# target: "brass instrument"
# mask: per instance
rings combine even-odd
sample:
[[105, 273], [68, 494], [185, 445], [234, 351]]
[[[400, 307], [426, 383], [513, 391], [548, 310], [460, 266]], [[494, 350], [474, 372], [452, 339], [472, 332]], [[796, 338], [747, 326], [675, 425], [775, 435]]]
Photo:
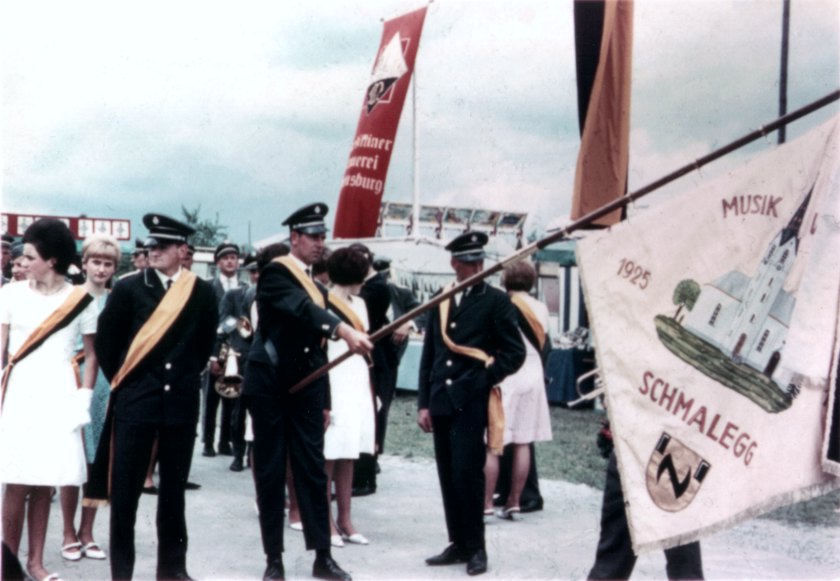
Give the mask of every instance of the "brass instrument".
[[[239, 371], [238, 359], [240, 354], [233, 349], [227, 340], [221, 346], [218, 359], [219, 365], [223, 367], [223, 372], [216, 380], [214, 387], [215, 391], [221, 396], [230, 399], [240, 397], [243, 381], [243, 377]], [[223, 322], [220, 331], [225, 334], [229, 334], [235, 329], [243, 339], [249, 340], [254, 333], [248, 317], [242, 316], [238, 320], [230, 317]]]

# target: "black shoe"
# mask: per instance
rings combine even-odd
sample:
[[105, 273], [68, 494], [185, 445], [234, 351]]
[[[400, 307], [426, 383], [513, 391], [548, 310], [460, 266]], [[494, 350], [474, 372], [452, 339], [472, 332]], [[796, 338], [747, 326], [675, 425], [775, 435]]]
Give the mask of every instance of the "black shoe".
[[216, 453], [212, 445], [205, 445], [203, 450], [202, 455], [206, 457], [215, 457]]
[[226, 442], [221, 442], [218, 447], [218, 454], [226, 456], [232, 456], [233, 454], [230, 444]]
[[263, 581], [283, 581], [285, 578], [284, 567], [281, 559], [270, 559], [263, 576]]
[[471, 576], [482, 574], [487, 571], [487, 555], [485, 549], [476, 550], [469, 559], [467, 564], [466, 571]]
[[450, 544], [440, 554], [426, 559], [425, 561], [428, 566], [441, 566], [467, 562], [470, 556], [463, 550], [459, 548], [454, 544]]
[[201, 489], [201, 485], [193, 482], [187, 481], [185, 484], [185, 490], [197, 490]]
[[313, 564], [313, 570], [312, 574], [314, 578], [343, 581], [352, 581], [352, 577], [340, 567], [332, 557], [328, 556], [321, 558], [316, 558]]
[[374, 494], [376, 491], [376, 486], [371, 484], [367, 484], [359, 486], [352, 488], [352, 497], [358, 497], [365, 496]]
[[170, 575], [165, 575], [157, 574], [157, 581], [196, 581], [185, 571], [181, 571]]
[[159, 491], [157, 487], [158, 486], [153, 485], [151, 486], [144, 486], [142, 489], [142, 493], [153, 495], [157, 495]]
[[235, 457], [231, 464], [229, 468], [232, 471], [236, 472], [240, 472], [244, 470], [243, 459], [239, 457]]
[[543, 510], [543, 499], [539, 497], [538, 499], [534, 499], [520, 503], [520, 513], [529, 513]]

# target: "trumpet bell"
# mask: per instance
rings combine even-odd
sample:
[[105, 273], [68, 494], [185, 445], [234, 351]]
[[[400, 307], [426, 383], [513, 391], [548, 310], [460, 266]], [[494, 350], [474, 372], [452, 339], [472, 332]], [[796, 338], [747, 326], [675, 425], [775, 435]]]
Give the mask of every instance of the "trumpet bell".
[[238, 398], [241, 394], [243, 378], [239, 373], [238, 366], [238, 353], [228, 347], [226, 354], [224, 373], [218, 377], [214, 385], [215, 391], [221, 396], [230, 399]]

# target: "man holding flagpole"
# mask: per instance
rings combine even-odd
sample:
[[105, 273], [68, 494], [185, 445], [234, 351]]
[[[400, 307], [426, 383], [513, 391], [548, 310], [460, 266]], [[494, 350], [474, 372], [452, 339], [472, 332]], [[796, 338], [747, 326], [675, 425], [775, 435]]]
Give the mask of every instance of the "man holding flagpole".
[[329, 416], [329, 379], [326, 374], [297, 393], [290, 393], [290, 388], [327, 362], [326, 340], [344, 339], [350, 352], [366, 355], [373, 349], [367, 334], [356, 330], [326, 310], [327, 289], [312, 279], [311, 266], [323, 256], [326, 230], [324, 218], [329, 208], [322, 202], [303, 207], [288, 217], [282, 224], [290, 228], [291, 254], [275, 259], [261, 270], [257, 288], [258, 325], [248, 358], [242, 397], [253, 421], [253, 466], [261, 533], [266, 562], [263, 579], [271, 581], [284, 579], [283, 551], [284, 491], [287, 456], [291, 465], [307, 549], [316, 551], [312, 575], [317, 578], [348, 581], [352, 578], [332, 559], [324, 452], [324, 432]]
[[[110, 546], [112, 579], [132, 579], [135, 559], [134, 528], [138, 504], [155, 438], [159, 443], [158, 454], [160, 478], [157, 517], [158, 547], [157, 579], [190, 579], [186, 569], [187, 533], [185, 514], [185, 487], [193, 453], [199, 409], [200, 373], [205, 367], [213, 345], [217, 323], [216, 301], [210, 284], [180, 266], [187, 251], [187, 238], [195, 229], [174, 219], [158, 214], [147, 214], [143, 220], [150, 233], [145, 245], [149, 250], [150, 267], [116, 284], [99, 319], [96, 351], [102, 370], [113, 386], [108, 415], [112, 438], [102, 437], [92, 477], [92, 487], [96, 488], [97, 474], [105, 476], [111, 498]], [[85, 502], [96, 502], [96, 490], [92, 490]], [[109, 456], [111, 477], [108, 481]]]

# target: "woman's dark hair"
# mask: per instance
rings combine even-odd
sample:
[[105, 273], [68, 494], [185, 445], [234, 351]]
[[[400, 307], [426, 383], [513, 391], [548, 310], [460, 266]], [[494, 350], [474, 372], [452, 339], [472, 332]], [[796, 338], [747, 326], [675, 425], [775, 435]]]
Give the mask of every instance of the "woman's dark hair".
[[328, 271], [331, 282], [338, 285], [348, 286], [364, 282], [365, 277], [368, 272], [370, 264], [366, 256], [361, 252], [351, 247], [336, 249], [330, 256], [327, 263]]
[[287, 255], [290, 253], [290, 247], [286, 244], [282, 242], [271, 244], [258, 251], [256, 258], [257, 271], [260, 271], [272, 261], [276, 257]]
[[60, 220], [49, 218], [42, 218], [31, 224], [24, 233], [22, 242], [32, 244], [41, 258], [45, 260], [55, 259], [54, 269], [57, 274], [66, 275], [69, 267], [76, 257], [76, 246], [74, 237], [67, 226]]
[[362, 253], [371, 264], [375, 258], [374, 255], [366, 245], [357, 242], [350, 245], [349, 248]]
[[521, 260], [505, 268], [503, 272], [503, 284], [508, 291], [522, 291], [529, 292], [532, 288], [536, 279], [536, 269], [528, 260]]

